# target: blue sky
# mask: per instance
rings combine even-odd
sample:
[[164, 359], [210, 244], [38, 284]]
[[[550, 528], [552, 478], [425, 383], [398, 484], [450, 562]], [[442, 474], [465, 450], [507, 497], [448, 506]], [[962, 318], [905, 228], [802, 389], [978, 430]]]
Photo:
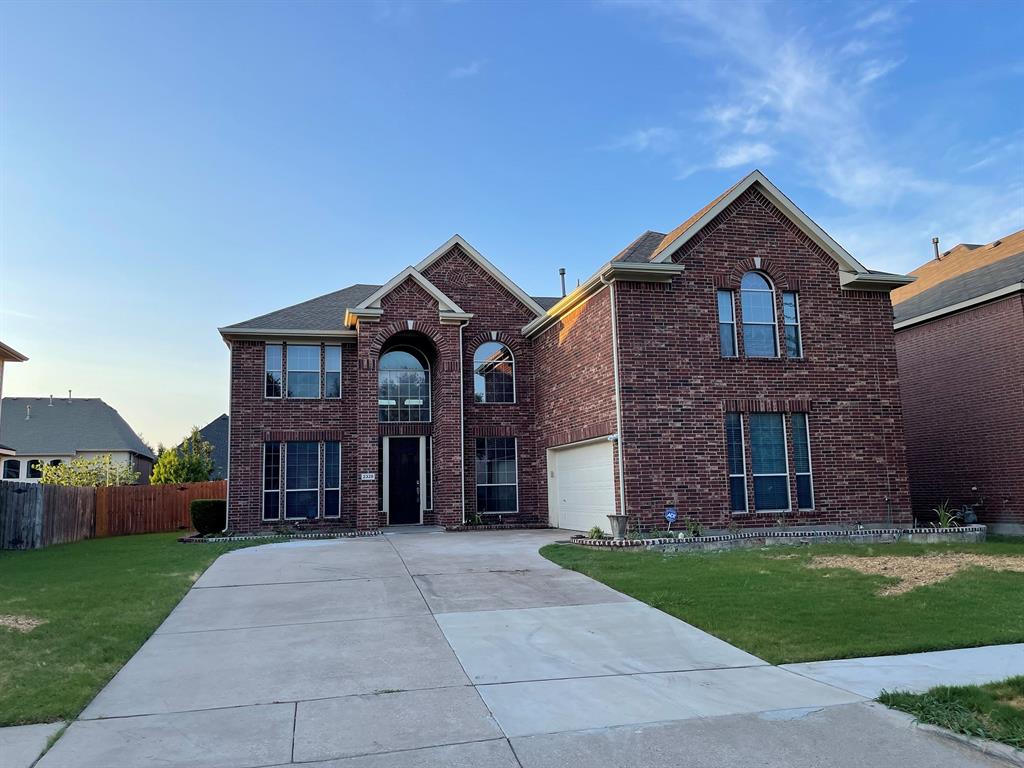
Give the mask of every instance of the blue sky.
[[4, 394], [102, 396], [151, 442], [174, 443], [194, 423], [202, 425], [227, 409], [227, 351], [214, 329], [356, 282], [383, 282], [458, 231], [533, 295], [557, 293], [557, 267], [564, 264], [574, 284], [647, 228], [666, 231], [756, 166], [863, 262], [878, 269], [909, 270], [929, 258], [933, 234], [947, 247], [961, 241], [984, 242], [1024, 226], [1024, 17], [1017, 3], [500, 3], [399, 1], [364, 3], [4, 4], [0, 9], [0, 338], [32, 358], [8, 367]]

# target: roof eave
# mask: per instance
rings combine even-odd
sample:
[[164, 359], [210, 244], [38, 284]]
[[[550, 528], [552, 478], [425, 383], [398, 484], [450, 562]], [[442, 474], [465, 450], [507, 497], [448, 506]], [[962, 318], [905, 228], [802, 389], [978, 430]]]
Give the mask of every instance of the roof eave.
[[858, 290], [887, 292], [914, 282], [917, 278], [913, 276], [887, 273], [875, 273], [867, 272], [857, 273], [841, 270], [839, 274], [840, 278], [840, 288], [848, 290]]
[[928, 312], [898, 321], [894, 323], [894, 330], [899, 330], [936, 319], [1019, 293], [1024, 293], [1024, 282], [1019, 282], [1007, 286], [1003, 288]]
[[29, 358], [11, 347], [0, 341], [0, 360], [7, 362], [23, 362], [28, 360]]
[[354, 330], [346, 328], [332, 330], [300, 329], [254, 328], [234, 328], [229, 326], [217, 329], [224, 340], [254, 338], [354, 338], [358, 333]]

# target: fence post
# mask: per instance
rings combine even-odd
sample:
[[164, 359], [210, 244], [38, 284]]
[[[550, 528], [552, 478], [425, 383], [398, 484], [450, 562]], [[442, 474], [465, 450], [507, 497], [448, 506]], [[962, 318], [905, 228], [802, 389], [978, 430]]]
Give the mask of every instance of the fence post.
[[94, 534], [95, 538], [103, 538], [109, 536], [109, 506], [108, 489], [104, 487], [95, 487], [95, 527]]

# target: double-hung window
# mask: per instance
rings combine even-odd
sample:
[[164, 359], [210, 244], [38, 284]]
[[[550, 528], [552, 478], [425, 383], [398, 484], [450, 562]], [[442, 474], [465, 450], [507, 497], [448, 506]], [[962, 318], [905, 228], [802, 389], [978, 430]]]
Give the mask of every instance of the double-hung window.
[[342, 350], [340, 346], [328, 345], [324, 347], [325, 353], [324, 397], [330, 399], [336, 399], [341, 397], [341, 366]]
[[814, 508], [813, 486], [807, 413], [792, 413], [791, 418], [791, 428], [795, 474], [797, 487], [797, 505], [800, 510], [809, 510]]
[[737, 353], [736, 331], [733, 292], [726, 290], [718, 290], [717, 295], [718, 317], [721, 357], [735, 357]]
[[796, 292], [788, 291], [782, 293], [785, 338], [787, 358], [799, 358], [803, 355], [801, 335], [798, 297]]
[[730, 492], [730, 510], [734, 513], [744, 513], [748, 512], [747, 503], [745, 456], [742, 415], [738, 413], [726, 413], [726, 433], [728, 472]]
[[745, 357], [777, 357], [778, 353], [774, 293], [772, 286], [764, 276], [756, 272], [747, 272], [741, 280], [741, 307], [743, 327], [743, 343]]
[[511, 351], [507, 346], [499, 342], [490, 341], [480, 345], [474, 355], [474, 400], [480, 403], [515, 403], [514, 360]]
[[282, 394], [282, 344], [266, 344], [265, 349], [265, 397], [272, 398], [280, 398]]
[[318, 516], [319, 498], [319, 462], [320, 444], [316, 442], [288, 442], [286, 446], [285, 517], [289, 519], [313, 519]]
[[287, 349], [287, 398], [320, 398], [320, 345], [296, 345], [288, 344]]
[[324, 444], [324, 493], [325, 497], [324, 506], [324, 517], [340, 517], [341, 481], [340, 443], [331, 441]]
[[262, 520], [275, 520], [280, 518], [280, 471], [281, 467], [279, 442], [264, 442], [262, 516]]
[[756, 511], [784, 511], [790, 509], [789, 483], [784, 418], [783, 413], [751, 413], [749, 417], [752, 470], [754, 493], [754, 507]]
[[517, 459], [515, 438], [497, 437], [493, 438], [476, 438], [476, 468], [477, 512], [481, 514], [490, 513], [513, 513], [518, 511], [517, 496]]

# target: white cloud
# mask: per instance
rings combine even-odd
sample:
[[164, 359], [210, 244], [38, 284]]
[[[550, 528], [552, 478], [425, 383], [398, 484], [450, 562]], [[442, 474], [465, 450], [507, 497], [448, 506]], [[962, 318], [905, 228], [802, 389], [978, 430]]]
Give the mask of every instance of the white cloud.
[[885, 76], [891, 71], [902, 64], [905, 58], [884, 60], [876, 59], [864, 63], [862, 67], [859, 82], [862, 86], [867, 85]]
[[746, 166], [766, 161], [776, 154], [775, 150], [768, 144], [758, 142], [754, 143], [738, 144], [721, 149], [716, 158], [715, 167], [725, 169], [741, 166]]
[[476, 76], [481, 72], [484, 62], [480, 60], [476, 60], [464, 66], [455, 67], [449, 71], [448, 76], [453, 79], [462, 79]]
[[637, 129], [614, 140], [603, 148], [611, 150], [624, 150], [636, 152], [650, 151], [656, 154], [663, 154], [674, 149], [677, 145], [679, 135], [676, 130], [662, 126], [655, 126], [644, 129]]
[[867, 15], [858, 20], [854, 25], [855, 29], [864, 30], [874, 27], [882, 26], [890, 24], [897, 19], [897, 13], [895, 7], [890, 5], [877, 8]]

